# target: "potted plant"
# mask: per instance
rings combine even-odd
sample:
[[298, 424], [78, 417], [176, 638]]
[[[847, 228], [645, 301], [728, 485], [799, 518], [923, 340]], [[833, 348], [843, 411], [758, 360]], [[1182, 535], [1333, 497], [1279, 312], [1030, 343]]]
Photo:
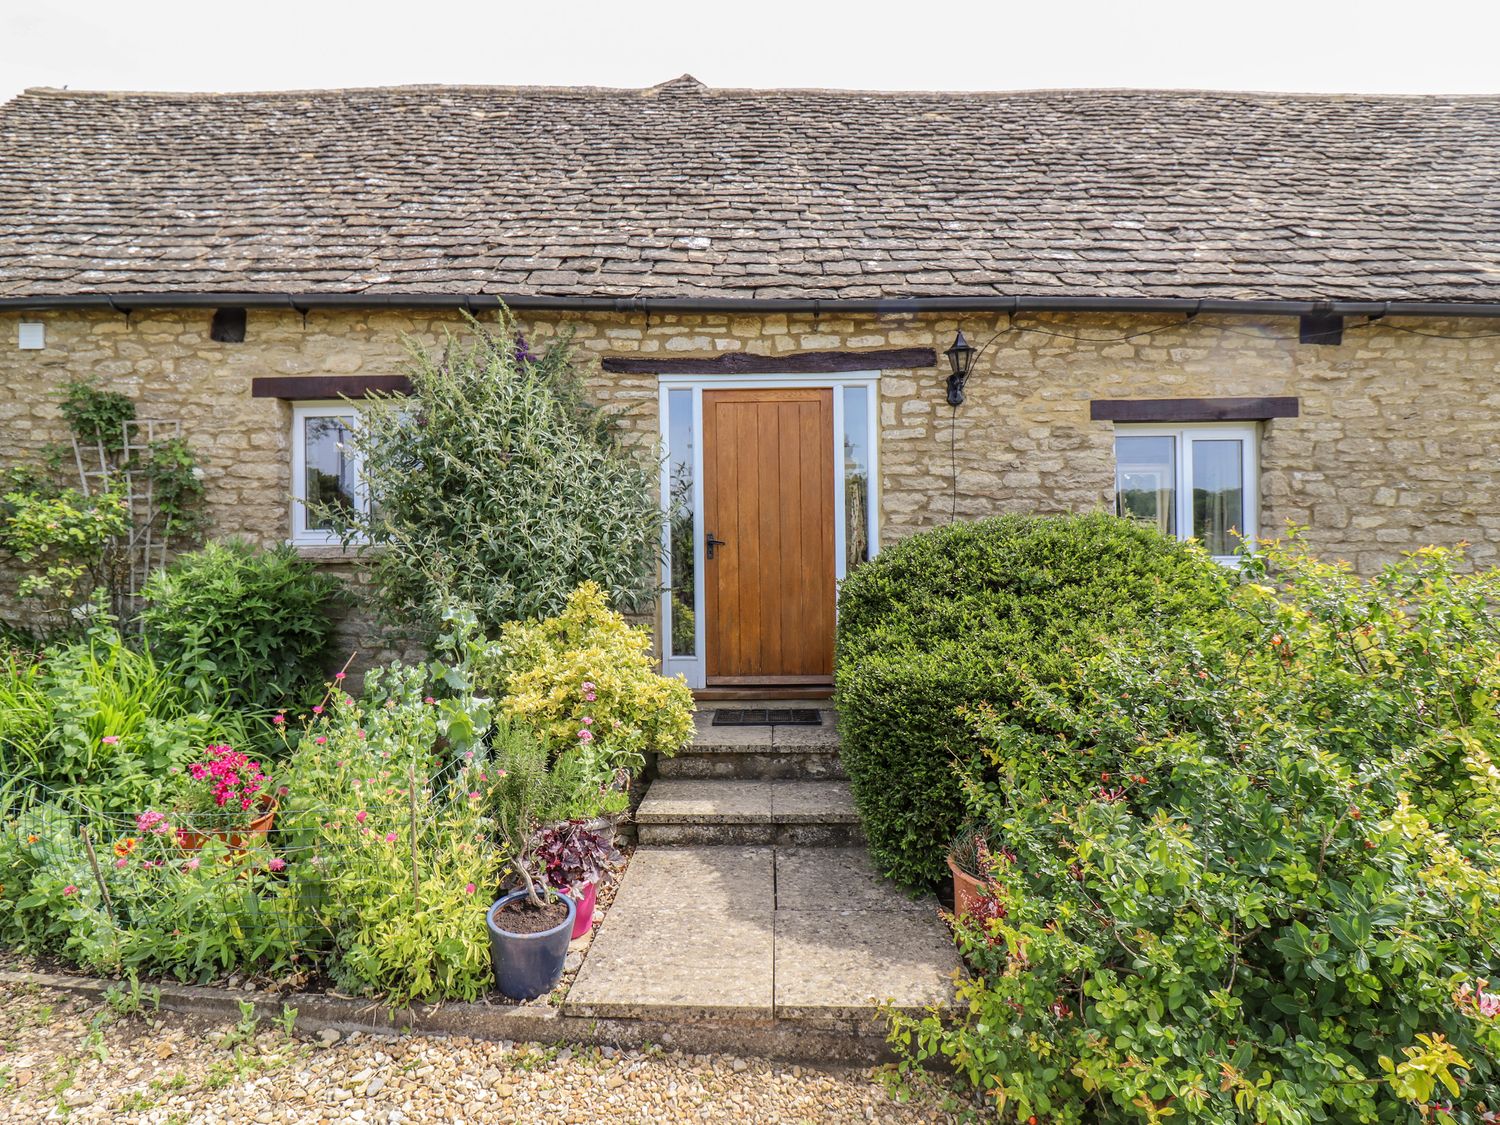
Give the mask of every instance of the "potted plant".
[[598, 885], [612, 864], [618, 863], [621, 857], [613, 842], [611, 828], [608, 822], [575, 818], [548, 826], [536, 837], [535, 854], [543, 870], [545, 881], [552, 889], [566, 893], [576, 902], [576, 918], [571, 937], [575, 940], [589, 932], [592, 924]]
[[547, 887], [539, 875], [543, 866], [535, 851], [536, 808], [546, 782], [544, 750], [540, 758], [530, 761], [513, 760], [496, 787], [495, 816], [498, 830], [508, 849], [511, 866], [523, 884], [492, 903], [485, 914], [493, 967], [499, 992], [514, 1000], [530, 1000], [550, 992], [561, 978], [578, 910], [572, 897]]
[[178, 843], [186, 850], [197, 850], [209, 836], [222, 840], [233, 850], [242, 851], [253, 843], [264, 842], [273, 824], [277, 806], [270, 777], [263, 772], [260, 763], [227, 745], [208, 746], [205, 760], [187, 766], [187, 782], [182, 791], [186, 827], [178, 829]]
[[[986, 890], [997, 854], [990, 846], [981, 827], [971, 822], [965, 824], [950, 844], [947, 857], [947, 864], [953, 879], [953, 913], [960, 920], [977, 914], [984, 915], [989, 912], [984, 903], [992, 898]], [[998, 855], [1008, 857], [1009, 853], [1001, 849]]]

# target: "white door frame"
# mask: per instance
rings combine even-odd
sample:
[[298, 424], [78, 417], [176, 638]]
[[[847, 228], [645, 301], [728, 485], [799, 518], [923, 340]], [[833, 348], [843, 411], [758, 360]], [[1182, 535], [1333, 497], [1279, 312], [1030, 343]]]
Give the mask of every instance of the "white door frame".
[[[879, 451], [880, 407], [878, 371], [862, 371], [823, 376], [769, 375], [743, 378], [696, 375], [659, 375], [659, 431], [663, 452], [659, 498], [663, 515], [663, 584], [660, 600], [660, 642], [664, 675], [683, 675], [691, 688], [705, 687], [706, 666], [705, 571], [703, 514], [705, 504], [702, 396], [704, 390], [803, 388], [832, 390], [834, 458], [834, 520], [836, 583], [841, 583], [847, 573], [844, 459], [842, 444], [844, 429], [844, 389], [865, 387], [867, 396], [867, 447], [869, 460], [866, 515], [871, 557], [879, 551]], [[691, 392], [694, 610], [695, 637], [692, 656], [672, 655], [671, 558], [671, 465], [669, 396], [672, 391]]]

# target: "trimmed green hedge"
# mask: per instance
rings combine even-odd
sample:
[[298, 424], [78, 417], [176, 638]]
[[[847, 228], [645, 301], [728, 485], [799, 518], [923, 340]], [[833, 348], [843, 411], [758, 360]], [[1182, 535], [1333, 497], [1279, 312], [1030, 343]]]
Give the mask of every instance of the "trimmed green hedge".
[[1082, 516], [1005, 516], [948, 526], [898, 542], [850, 575], [840, 592], [835, 697], [841, 721], [842, 756], [876, 864], [890, 877], [910, 887], [931, 887], [943, 877], [946, 848], [964, 814], [953, 763], [974, 751], [973, 731], [957, 715], [960, 707], [985, 701], [1007, 707], [1014, 696], [1018, 669], [1046, 683], [1064, 674], [1089, 640], [1147, 616], [1208, 612], [1223, 606], [1230, 575], [1207, 556], [1140, 523], [1100, 513]]

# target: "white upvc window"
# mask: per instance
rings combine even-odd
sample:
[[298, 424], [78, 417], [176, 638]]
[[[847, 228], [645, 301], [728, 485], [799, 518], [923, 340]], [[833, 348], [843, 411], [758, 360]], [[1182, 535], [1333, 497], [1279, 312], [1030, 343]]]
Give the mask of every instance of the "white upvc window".
[[340, 538], [325, 510], [330, 508], [347, 510], [352, 513], [368, 514], [369, 499], [363, 476], [361, 459], [349, 439], [359, 420], [359, 409], [346, 402], [299, 403], [293, 407], [292, 449], [292, 543], [304, 545], [331, 545], [340, 543]]
[[1258, 461], [1258, 429], [1255, 423], [1233, 424], [1209, 423], [1172, 425], [1116, 424], [1116, 514], [1149, 521], [1164, 533], [1182, 539], [1195, 538], [1215, 559], [1231, 563], [1242, 542], [1253, 541], [1257, 533]]

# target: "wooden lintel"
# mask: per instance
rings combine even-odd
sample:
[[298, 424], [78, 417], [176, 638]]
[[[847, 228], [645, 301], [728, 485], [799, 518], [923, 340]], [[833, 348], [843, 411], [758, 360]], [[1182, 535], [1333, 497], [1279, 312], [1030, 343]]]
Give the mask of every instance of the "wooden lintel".
[[1091, 401], [1091, 419], [1095, 421], [1177, 423], [1227, 421], [1249, 421], [1299, 417], [1299, 398], [1292, 396], [1273, 397], [1142, 399], [1096, 399]]
[[774, 374], [802, 375], [872, 370], [929, 368], [936, 365], [936, 352], [930, 348], [902, 348], [868, 351], [830, 351], [794, 353], [785, 355], [756, 355], [740, 352], [729, 352], [710, 357], [669, 357], [651, 358], [608, 356], [602, 360], [605, 372], [626, 374], [747, 375]]
[[401, 375], [343, 375], [339, 376], [286, 376], [253, 378], [251, 382], [251, 397], [293, 400], [327, 400], [343, 398], [361, 398], [373, 393], [409, 394], [411, 390], [410, 379]]

